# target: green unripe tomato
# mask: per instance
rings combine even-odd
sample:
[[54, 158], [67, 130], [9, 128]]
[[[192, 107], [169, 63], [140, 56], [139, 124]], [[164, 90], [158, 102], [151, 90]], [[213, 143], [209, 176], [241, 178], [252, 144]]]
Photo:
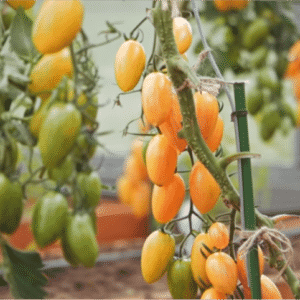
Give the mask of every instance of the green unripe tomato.
[[8, 234], [12, 234], [18, 228], [21, 218], [23, 210], [23, 201], [22, 203], [23, 197], [22, 188], [19, 182], [15, 181], [15, 182], [10, 181], [3, 173], [0, 173], [0, 232]]
[[56, 241], [59, 236], [60, 236], [66, 225], [68, 209], [68, 204], [66, 198], [61, 194], [57, 192], [51, 191], [43, 196], [37, 203], [34, 209], [32, 221], [32, 230], [36, 241], [38, 245], [42, 248]]
[[248, 93], [246, 98], [247, 100], [247, 109], [251, 115], [256, 115], [262, 108], [264, 104], [263, 95], [263, 93], [257, 89], [255, 88]]
[[169, 264], [167, 273], [167, 277], [169, 290], [171, 294], [174, 299], [195, 299], [197, 294], [198, 287], [193, 277], [191, 266], [191, 258], [183, 258], [181, 259], [175, 259]]
[[267, 87], [268, 88], [274, 92], [278, 92], [280, 86], [278, 78], [274, 69], [270, 67], [265, 67], [258, 72], [257, 79], [259, 85], [263, 87]]
[[84, 202], [84, 207], [88, 208], [91, 207], [96, 207], [99, 203], [102, 192], [102, 184], [97, 172], [95, 171], [94, 171], [89, 174], [81, 172], [82, 173], [78, 173], [77, 178], [77, 185], [79, 194], [82, 198]]
[[269, 34], [269, 25], [267, 20], [263, 18], [257, 18], [252, 22], [246, 30], [243, 35], [243, 44], [245, 48], [249, 50], [253, 50], [257, 47], [262, 44]]
[[268, 49], [266, 46], [262, 45], [263, 46], [260, 46], [256, 49], [255, 50], [251, 55], [251, 66], [254, 68], [259, 68], [263, 66], [265, 64], [268, 53]]
[[275, 105], [269, 105], [264, 112], [263, 115], [260, 126], [260, 132], [261, 138], [265, 141], [267, 141], [271, 139], [275, 132], [277, 128], [279, 128], [281, 124], [281, 118], [278, 109]]
[[75, 166], [71, 155], [68, 155], [64, 161], [63, 160], [62, 164], [55, 168], [49, 169], [48, 170], [48, 174], [49, 178], [57, 182], [58, 184], [62, 184], [68, 181], [71, 177], [75, 169]]
[[67, 241], [69, 246], [71, 250], [75, 255], [77, 261], [81, 263], [87, 267], [93, 267], [95, 263], [98, 256], [98, 244], [96, 238], [95, 233], [90, 215], [87, 213], [79, 213], [74, 215], [73, 215], [67, 225], [66, 232]]

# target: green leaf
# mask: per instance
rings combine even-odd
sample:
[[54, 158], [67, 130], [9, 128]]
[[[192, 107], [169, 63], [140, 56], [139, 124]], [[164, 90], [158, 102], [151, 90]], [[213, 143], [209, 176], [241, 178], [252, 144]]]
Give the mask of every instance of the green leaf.
[[33, 44], [31, 36], [32, 28], [32, 20], [25, 14], [24, 10], [21, 6], [17, 11], [17, 13], [13, 20], [11, 27], [11, 45], [13, 50], [20, 56], [28, 60], [32, 60], [38, 53]]
[[5, 242], [3, 245], [3, 255], [4, 261], [3, 265], [4, 277], [10, 286], [10, 290], [14, 298], [19, 299], [40, 299], [44, 298], [47, 294], [43, 288], [47, 283], [46, 277], [42, 274], [40, 270], [43, 266], [42, 260], [37, 252], [29, 252], [17, 250], [13, 248]]
[[22, 122], [14, 121], [12, 123], [11, 121], [10, 130], [12, 135], [17, 141], [26, 146], [35, 146], [37, 141], [36, 140], [32, 135], [29, 130], [29, 127]]

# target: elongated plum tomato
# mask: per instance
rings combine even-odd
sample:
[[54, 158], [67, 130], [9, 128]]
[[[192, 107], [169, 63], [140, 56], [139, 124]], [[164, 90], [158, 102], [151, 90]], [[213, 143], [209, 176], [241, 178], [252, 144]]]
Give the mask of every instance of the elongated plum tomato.
[[[37, 94], [42, 93], [47, 91], [51, 91], [56, 88], [64, 76], [72, 77], [73, 69], [70, 51], [68, 48], [64, 48], [64, 49], [56, 53], [43, 56], [33, 69], [30, 75], [31, 82], [29, 86], [29, 91], [33, 94]], [[62, 2], [61, 0], [56, 2]]]
[[[246, 255], [243, 255], [243, 252], [239, 252], [237, 256], [237, 263], [238, 277], [242, 284], [244, 288], [249, 288], [248, 284], [247, 275], [247, 271], [246, 262], [247, 260]], [[259, 268], [260, 270], [260, 275], [263, 273], [264, 269], [264, 256], [261, 248], [258, 245]]]
[[178, 154], [175, 148], [163, 134], [159, 134], [152, 138], [148, 146], [146, 153], [146, 164], [148, 175], [151, 181], [155, 184], [160, 186], [167, 184], [172, 180], [176, 167]]
[[205, 266], [207, 258], [210, 254], [211, 256], [212, 251], [207, 251], [207, 250], [203, 245], [203, 244], [207, 246], [210, 250], [212, 250], [214, 246], [214, 242], [213, 241], [208, 234], [200, 233], [194, 240], [191, 252], [191, 265], [193, 276], [199, 287], [203, 288], [207, 287], [204, 285], [208, 285], [211, 283], [210, 282], [207, 276]]
[[145, 165], [142, 158], [138, 155], [133, 155], [133, 154], [126, 158], [124, 169], [124, 173], [133, 180], [138, 181], [142, 181], [147, 179], [148, 178], [146, 166]]
[[63, 230], [66, 224], [67, 219], [68, 205], [66, 198], [61, 194], [57, 192], [50, 191], [39, 200], [35, 206], [32, 219], [32, 229], [35, 239], [37, 243], [40, 247], [44, 247], [56, 241], [59, 236]]
[[190, 23], [185, 19], [181, 17], [175, 17], [173, 20], [173, 32], [175, 39], [176, 44], [179, 52], [181, 54], [185, 53], [189, 48], [192, 42], [192, 29]]
[[200, 130], [203, 137], [206, 140], [213, 132], [217, 123], [218, 115], [219, 111], [218, 102], [216, 98], [212, 95], [204, 91], [203, 90], [202, 95], [200, 92], [196, 92], [194, 95], [195, 106], [197, 119]]
[[201, 296], [200, 300], [201, 299], [227, 299], [227, 298], [226, 294], [223, 293], [218, 291], [216, 288], [212, 287], [207, 289], [206, 289]]
[[42, 5], [37, 17], [33, 25], [32, 34], [32, 40], [38, 51], [43, 54], [55, 53], [70, 45], [80, 30], [82, 25], [84, 13], [84, 8], [82, 2], [79, 0], [45, 0]]
[[173, 97], [171, 113], [170, 114], [166, 121], [162, 123], [159, 127], [161, 131], [169, 140], [173, 145], [173, 146], [177, 148], [179, 152], [181, 152], [185, 150], [187, 146], [187, 144], [186, 140], [178, 137], [178, 133], [182, 128], [182, 117], [178, 100], [177, 94], [173, 92]]
[[149, 235], [145, 241], [142, 249], [141, 256], [141, 269], [143, 277], [146, 282], [150, 284], [155, 282], [159, 280], [163, 276], [167, 269], [169, 263], [173, 257], [175, 252], [175, 241], [173, 237], [159, 230], [156, 230]]
[[70, 155], [68, 155], [64, 160], [60, 166], [56, 168], [48, 169], [48, 175], [50, 179], [55, 180], [58, 184], [62, 184], [66, 182], [70, 179], [72, 175], [75, 170], [75, 164], [72, 156]]
[[226, 294], [232, 294], [236, 288], [238, 279], [237, 268], [235, 261], [227, 254], [223, 252], [216, 252], [208, 257], [206, 264], [206, 272], [209, 279], [213, 286], [217, 290]]
[[197, 284], [194, 279], [191, 268], [191, 262], [190, 258], [182, 258], [178, 259], [175, 259], [169, 264], [167, 272], [168, 286], [170, 292], [174, 300], [175, 299], [195, 299], [197, 292], [198, 288]]
[[207, 138], [206, 143], [209, 148], [212, 152], [215, 152], [219, 147], [221, 143], [223, 135], [224, 129], [224, 123], [222, 119], [219, 114], [218, 119], [215, 128], [212, 134]]
[[6, 2], [13, 8], [16, 10], [20, 7], [23, 7], [25, 11], [29, 9], [34, 5], [36, 0], [7, 0]]
[[135, 186], [132, 192], [132, 198], [131, 205], [133, 213], [137, 218], [142, 218], [148, 215], [150, 211], [151, 191], [151, 187], [149, 183], [147, 182], [141, 182]]
[[164, 122], [167, 119], [171, 112], [173, 100], [173, 96], [174, 90], [172, 90], [172, 83], [165, 74], [158, 72], [154, 72], [147, 75], [143, 83], [142, 92], [142, 104], [144, 113], [147, 120], [150, 124], [154, 126], [158, 126]]
[[41, 127], [39, 134], [39, 147], [44, 165], [48, 168], [57, 167], [63, 160], [70, 151], [75, 142], [77, 136], [80, 130], [82, 120], [80, 113], [73, 104], [59, 103], [52, 105]]
[[229, 243], [229, 233], [227, 228], [224, 224], [219, 222], [215, 222], [215, 223], [211, 225], [208, 231], [208, 233], [213, 241], [214, 241], [214, 246], [218, 249], [223, 249], [227, 247]]
[[154, 218], [160, 223], [164, 224], [170, 221], [175, 217], [179, 210], [183, 202], [185, 195], [185, 185], [183, 180], [179, 174], [174, 174], [173, 178], [167, 185], [159, 186], [155, 185], [153, 189], [152, 200], [152, 210]]
[[126, 205], [130, 205], [132, 201], [132, 196], [135, 186], [137, 183], [134, 181], [129, 177], [125, 175], [122, 175], [117, 181], [116, 188], [117, 186], [117, 192], [120, 202]]
[[94, 225], [91, 217], [87, 212], [82, 214], [76, 214], [71, 216], [70, 220], [67, 224], [66, 231], [66, 237], [68, 245], [70, 249], [75, 256], [76, 261], [82, 263], [86, 267], [93, 267], [95, 263], [98, 256], [98, 244], [96, 239]]
[[261, 292], [262, 299], [282, 299], [281, 293], [280, 292], [273, 281], [268, 277], [265, 275], [261, 275]]
[[214, 178], [210, 173], [200, 161], [197, 161], [193, 167], [191, 172], [189, 181], [190, 185], [190, 193], [192, 201], [202, 215], [203, 214], [208, 213], [215, 205], [220, 195], [221, 190], [218, 184]]
[[117, 53], [116, 56], [114, 68], [115, 68], [115, 75], [116, 81], [118, 85], [122, 91], [127, 92], [133, 89], [137, 85], [144, 70], [146, 61], [146, 55], [143, 46], [139, 42], [132, 40], [128, 40], [122, 44]]

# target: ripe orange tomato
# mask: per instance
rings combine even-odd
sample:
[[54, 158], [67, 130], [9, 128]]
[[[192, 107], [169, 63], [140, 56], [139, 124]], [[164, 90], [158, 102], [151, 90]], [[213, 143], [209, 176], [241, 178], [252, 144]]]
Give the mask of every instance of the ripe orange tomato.
[[204, 91], [203, 90], [202, 95], [200, 92], [196, 92], [194, 95], [195, 106], [197, 119], [199, 126], [202, 135], [205, 140], [212, 134], [216, 126], [218, 117], [219, 110], [218, 103], [217, 99], [212, 95]]
[[229, 233], [227, 228], [223, 223], [217, 222], [210, 226], [208, 233], [213, 241], [214, 241], [214, 246], [218, 249], [223, 249], [227, 247], [229, 243]]
[[208, 213], [215, 205], [220, 195], [221, 190], [218, 184], [214, 178], [210, 173], [200, 161], [197, 161], [193, 167], [191, 172], [189, 181], [190, 185], [190, 194], [193, 202], [201, 214]]
[[154, 218], [160, 223], [164, 224], [170, 221], [175, 217], [179, 210], [183, 202], [185, 195], [185, 185], [183, 180], [179, 174], [174, 174], [173, 179], [166, 185], [160, 187], [155, 185], [153, 189], [152, 200], [152, 210]]
[[227, 299], [227, 298], [226, 294], [225, 294], [221, 292], [220, 292], [213, 287], [210, 288], [204, 291], [204, 293], [202, 294], [200, 299]]
[[132, 40], [128, 40], [122, 44], [117, 53], [116, 56], [114, 68], [115, 68], [115, 75], [116, 81], [118, 85], [122, 91], [127, 92], [133, 89], [137, 85], [144, 70], [146, 61], [146, 55], [143, 46], [139, 42]]
[[176, 168], [177, 162], [177, 158], [178, 156], [177, 151], [174, 147], [164, 135], [160, 134], [152, 138], [148, 146], [146, 153], [146, 164], [148, 175], [151, 181], [155, 184], [161, 186], [169, 183], [172, 179]]
[[[208, 234], [200, 233], [195, 239], [192, 247], [191, 254], [191, 265], [193, 276], [200, 288], [205, 288], [204, 283], [209, 286], [210, 282], [207, 276], [205, 266], [207, 258], [208, 257], [209, 257], [211, 253], [207, 251], [203, 245], [204, 244], [210, 249], [212, 250], [214, 246], [214, 242], [213, 241]], [[202, 251], [206, 256], [205, 258], [202, 253]]]
[[[242, 254], [244, 253], [239, 252], [237, 256], [237, 261], [238, 277], [242, 284], [244, 288], [249, 288], [247, 278], [247, 270], [246, 263], [247, 259], [246, 256], [242, 257]], [[264, 270], [264, 256], [260, 246], [258, 246], [258, 250], [259, 264], [260, 274], [262, 274]]]
[[151, 191], [151, 187], [149, 183], [145, 182], [141, 182], [136, 186], [134, 188], [132, 193], [131, 208], [132, 206], [133, 214], [138, 218], [142, 218], [148, 215], [150, 211]]
[[120, 202], [126, 205], [130, 205], [132, 201], [132, 197], [133, 191], [136, 185], [136, 182], [131, 180], [128, 176], [124, 175], [122, 175], [117, 181], [116, 185], [118, 197], [119, 197]]
[[[37, 94], [49, 91], [51, 91], [56, 88], [64, 76], [72, 77], [73, 72], [73, 68], [70, 51], [68, 48], [64, 48], [64, 49], [56, 53], [52, 54], [48, 54], [42, 57], [38, 63], [34, 67], [30, 75], [31, 83], [29, 86], [29, 91], [34, 94]], [[61, 0], [56, 2], [62, 2]]]
[[70, 45], [80, 30], [82, 25], [84, 13], [84, 8], [82, 2], [79, 0], [45, 0], [42, 5], [38, 15], [33, 25], [32, 34], [32, 40], [38, 51], [43, 54], [48, 54], [57, 52]]
[[173, 20], [173, 32], [175, 39], [175, 40], [179, 53], [182, 54], [188, 50], [192, 42], [192, 29], [190, 23], [185, 19], [181, 17], [175, 17]]
[[216, 252], [208, 257], [206, 263], [206, 272], [209, 279], [215, 289], [223, 293], [228, 294], [232, 294], [237, 286], [238, 275], [237, 270], [237, 266], [234, 260], [227, 254], [223, 252]]
[[272, 280], [268, 277], [264, 275], [261, 275], [261, 293], [262, 299], [282, 299], [281, 293], [280, 292]]
[[171, 112], [174, 94], [175, 92], [172, 88], [172, 83], [166, 75], [162, 73], [158, 72], [154, 72], [147, 75], [143, 83], [142, 92], [142, 104], [144, 113], [147, 120], [150, 124], [154, 126], [158, 126], [164, 122], [167, 119]]
[[36, 0], [7, 0], [6, 2], [13, 8], [16, 10], [20, 7], [23, 7], [25, 11], [29, 9], [34, 5]]
[[287, 69], [284, 76], [287, 78], [292, 78], [296, 76], [296, 75], [300, 73], [300, 41], [297, 41], [291, 48], [288, 55], [289, 61]]
[[206, 143], [209, 148], [212, 152], [215, 152], [219, 147], [221, 143], [223, 135], [224, 129], [224, 123], [222, 119], [219, 114], [215, 128], [212, 134], [207, 138]]
[[181, 152], [185, 150], [187, 146], [187, 144], [186, 140], [178, 137], [178, 133], [182, 128], [182, 117], [179, 104], [177, 95], [175, 94], [173, 98], [171, 112], [168, 118], [158, 127], [161, 131], [169, 140], [173, 145], [175, 147]]
[[143, 156], [143, 150], [144, 144], [142, 140], [138, 139], [136, 139], [133, 143], [131, 149], [132, 156], [134, 156], [136, 161], [137, 169], [139, 172], [141, 176], [140, 177], [144, 180], [148, 179], [148, 176], [145, 162]]
[[231, 9], [236, 10], [241, 10], [247, 7], [250, 1], [248, 0], [234, 0], [229, 2], [231, 2]]
[[147, 170], [142, 158], [142, 155], [141, 157], [137, 155], [131, 155], [126, 159], [124, 173], [133, 181], [142, 181], [147, 179], [148, 177]]
[[141, 254], [141, 269], [144, 280], [148, 283], [153, 283], [159, 280], [164, 274], [167, 270], [167, 266], [173, 257], [175, 252], [175, 241], [173, 237], [167, 234], [160, 231], [161, 230], [156, 230], [149, 235], [146, 240], [143, 246]]

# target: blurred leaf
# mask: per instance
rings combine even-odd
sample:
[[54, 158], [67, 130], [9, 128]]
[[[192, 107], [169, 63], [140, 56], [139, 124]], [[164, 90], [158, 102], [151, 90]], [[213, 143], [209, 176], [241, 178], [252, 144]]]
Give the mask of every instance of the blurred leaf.
[[29, 130], [28, 126], [23, 123], [17, 121], [13, 121], [12, 123], [11, 121], [10, 129], [12, 136], [19, 142], [24, 145], [31, 146], [35, 146], [36, 144], [36, 140], [32, 135]]
[[31, 36], [32, 28], [32, 20], [25, 14], [24, 9], [22, 7], [18, 8], [17, 13], [12, 23], [11, 28], [11, 45], [13, 50], [20, 56], [28, 60], [32, 60], [38, 53], [33, 44]]
[[9, 283], [10, 291], [14, 298], [19, 299], [40, 299], [44, 298], [47, 294], [42, 287], [46, 285], [47, 281], [46, 277], [42, 274], [40, 270], [43, 266], [42, 260], [37, 252], [30, 252], [20, 251], [13, 248], [6, 243], [3, 243], [3, 255], [4, 261], [3, 266], [4, 276], [5, 280]]

